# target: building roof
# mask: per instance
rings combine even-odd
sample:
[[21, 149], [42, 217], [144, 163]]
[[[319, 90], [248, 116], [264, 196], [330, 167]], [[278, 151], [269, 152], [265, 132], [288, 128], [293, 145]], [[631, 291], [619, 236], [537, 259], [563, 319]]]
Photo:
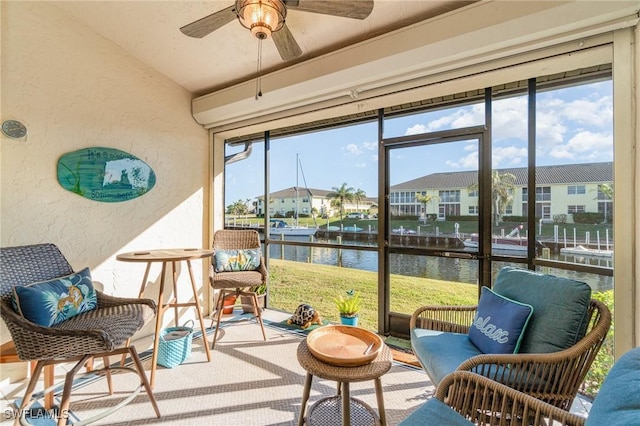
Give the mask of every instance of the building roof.
[[[592, 183], [604, 183], [613, 182], [613, 162], [603, 162], [599, 163], [592, 163], [544, 166], [536, 167], [536, 185]], [[391, 186], [390, 191], [415, 190], [421, 190], [427, 188], [436, 188], [440, 189], [451, 188], [465, 188], [477, 183], [477, 171], [465, 171], [461, 172], [450, 172], [436, 173]], [[516, 178], [515, 186], [527, 186], [527, 167], [513, 168], [496, 169], [501, 173], [512, 173]]]

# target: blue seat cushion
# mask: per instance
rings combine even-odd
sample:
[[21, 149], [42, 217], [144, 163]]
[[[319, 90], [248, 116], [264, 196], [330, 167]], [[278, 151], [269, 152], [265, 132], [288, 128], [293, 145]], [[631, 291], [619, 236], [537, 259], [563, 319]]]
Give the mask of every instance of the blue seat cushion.
[[507, 267], [501, 269], [493, 286], [495, 292], [507, 298], [533, 306], [533, 313], [526, 328], [518, 353], [549, 353], [564, 350], [574, 345], [585, 335], [588, 324], [588, 310], [591, 298], [591, 288], [586, 283], [566, 278], [543, 274], [519, 268]]
[[446, 404], [436, 398], [432, 398], [423, 404], [399, 424], [399, 426], [418, 426], [433, 425], [462, 426], [472, 425], [473, 424]]
[[636, 425], [640, 424], [640, 346], [624, 354], [614, 365], [607, 376], [593, 403], [586, 422], [586, 426], [597, 426], [601, 425], [616, 426]]
[[449, 373], [456, 370], [461, 363], [474, 356], [482, 354], [480, 350], [471, 343], [467, 334], [443, 332], [417, 328], [411, 330], [411, 343], [415, 354], [434, 383], [437, 384]]

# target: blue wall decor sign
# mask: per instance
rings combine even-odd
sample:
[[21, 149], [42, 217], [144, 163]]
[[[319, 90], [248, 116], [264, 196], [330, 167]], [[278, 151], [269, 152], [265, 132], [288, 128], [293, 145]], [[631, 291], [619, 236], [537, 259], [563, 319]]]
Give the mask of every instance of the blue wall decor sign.
[[63, 188], [91, 200], [102, 202], [119, 202], [131, 200], [139, 197], [150, 191], [156, 183], [155, 173], [147, 163], [133, 155], [117, 149], [101, 147], [91, 147], [82, 149], [65, 154], [58, 159], [57, 172], [58, 181]]

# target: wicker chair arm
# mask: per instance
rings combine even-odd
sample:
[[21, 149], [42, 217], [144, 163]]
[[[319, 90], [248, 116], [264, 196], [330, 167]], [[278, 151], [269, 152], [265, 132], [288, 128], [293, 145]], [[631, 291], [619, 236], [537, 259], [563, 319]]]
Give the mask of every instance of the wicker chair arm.
[[0, 314], [5, 322], [12, 336], [16, 349], [19, 358], [26, 361], [57, 358], [72, 355], [68, 353], [70, 347], [81, 348], [89, 346], [102, 347], [109, 347], [111, 343], [108, 334], [101, 330], [86, 330], [82, 332], [46, 327], [37, 324], [27, 320], [15, 312], [9, 302], [3, 301], [0, 304]]
[[267, 267], [266, 269], [266, 265], [264, 257], [261, 257], [259, 269], [258, 269], [261, 274], [263, 278], [263, 282], [264, 284], [268, 284], [268, 276], [269, 278]]
[[[584, 426], [585, 419], [567, 411], [546, 403], [540, 400], [482, 376], [468, 371], [455, 371], [444, 378], [436, 390], [435, 398], [441, 400], [472, 422], [484, 425], [502, 425], [505, 419], [511, 419], [511, 424], [552, 424], [556, 426]], [[529, 419], [523, 423], [522, 419]]]
[[427, 329], [437, 331], [460, 333], [467, 333], [472, 322], [477, 308], [477, 306], [422, 306], [413, 313], [410, 320], [410, 330], [417, 328]]
[[105, 308], [115, 306], [119, 306], [127, 304], [144, 304], [148, 306], [153, 310], [154, 314], [157, 313], [157, 307], [155, 301], [150, 299], [140, 298], [127, 298], [112, 296], [96, 290], [99, 308]]

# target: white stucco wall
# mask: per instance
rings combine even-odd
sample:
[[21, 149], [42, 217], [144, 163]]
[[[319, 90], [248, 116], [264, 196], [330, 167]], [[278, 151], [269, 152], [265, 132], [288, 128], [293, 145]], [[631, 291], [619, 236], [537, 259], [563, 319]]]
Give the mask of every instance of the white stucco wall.
[[[122, 252], [152, 248], [206, 247], [207, 187], [209, 145], [207, 132], [191, 116], [191, 94], [166, 77], [131, 57], [116, 45], [89, 30], [49, 2], [8, 2], [2, 1], [2, 31], [1, 120], [16, 119], [28, 126], [28, 136], [20, 141], [1, 136], [1, 215], [0, 244], [4, 246], [49, 242], [57, 244], [76, 271], [89, 265], [95, 282], [108, 294], [137, 297], [145, 264], [116, 262], [115, 255]], [[58, 158], [67, 152], [97, 146], [116, 148], [130, 153], [150, 164], [157, 176], [156, 186], [147, 194], [134, 200], [116, 203], [95, 202], [67, 191], [57, 183], [56, 169]], [[179, 294], [187, 299], [191, 293], [186, 268], [180, 267]], [[153, 266], [149, 278], [152, 298], [156, 298], [160, 269], [158, 264]], [[205, 277], [199, 260], [193, 263], [196, 279], [202, 290]], [[0, 330], [3, 343], [10, 337], [3, 323]], [[191, 317], [193, 309], [181, 309]], [[147, 328], [141, 334], [149, 334], [154, 330]], [[3, 376], [7, 366], [0, 366]], [[166, 315], [165, 323], [173, 316]]]

